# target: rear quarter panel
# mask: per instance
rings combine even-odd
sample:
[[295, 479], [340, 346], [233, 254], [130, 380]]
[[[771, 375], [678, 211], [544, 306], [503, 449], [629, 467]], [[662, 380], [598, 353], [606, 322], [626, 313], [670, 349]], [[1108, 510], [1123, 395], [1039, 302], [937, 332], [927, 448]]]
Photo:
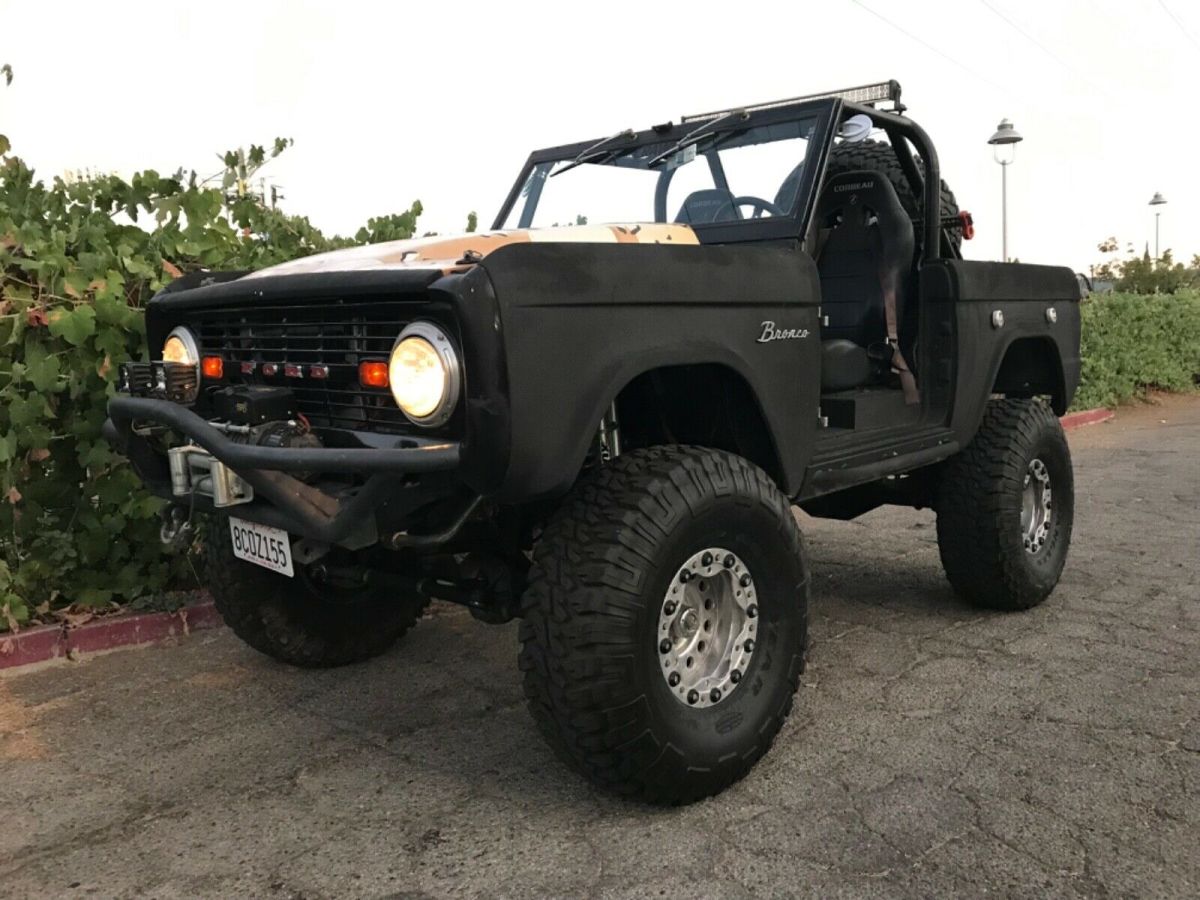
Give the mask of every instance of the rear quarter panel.
[[[941, 259], [922, 268], [922, 295], [932, 302], [952, 302], [955, 312], [956, 366], [950, 424], [962, 446], [966, 444], [978, 429], [987, 400], [995, 387], [1004, 357], [1017, 340], [1036, 339], [1044, 352], [1051, 357], [1054, 370], [1053, 404], [1056, 412], [1062, 414], [1069, 405], [1078, 385], [1080, 366], [1080, 339], [1079, 286], [1070, 268], [1025, 264]], [[998, 311], [1004, 319], [998, 328], [992, 321]]]
[[[511, 449], [508, 471], [498, 496], [515, 501], [562, 493], [574, 482], [605, 411], [623, 387], [639, 374], [663, 366], [703, 363], [723, 364], [742, 376], [750, 386], [769, 429], [789, 493], [798, 489], [814, 440], [819, 392], [819, 285], [815, 263], [799, 249], [777, 246], [594, 245], [565, 243], [511, 245], [488, 256], [483, 263], [497, 296], [505, 343], [511, 411]], [[765, 322], [807, 332], [807, 337], [761, 342]], [[697, 395], [693, 402], [703, 405], [707, 398]]]

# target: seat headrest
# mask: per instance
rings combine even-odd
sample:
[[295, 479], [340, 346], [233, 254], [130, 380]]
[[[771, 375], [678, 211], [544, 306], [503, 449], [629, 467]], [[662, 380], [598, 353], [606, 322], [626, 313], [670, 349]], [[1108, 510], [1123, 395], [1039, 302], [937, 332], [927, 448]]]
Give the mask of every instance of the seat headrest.
[[734, 195], [730, 191], [717, 188], [694, 191], [686, 197], [675, 219], [675, 223], [692, 224], [712, 223], [722, 219], [738, 218], [734, 202]]
[[910, 221], [891, 182], [884, 175], [868, 170], [859, 170], [836, 175], [829, 179], [822, 192], [817, 208], [817, 222], [826, 227], [832, 224], [829, 220], [839, 213], [843, 218], [849, 210], [871, 211], [877, 216], [895, 220]]

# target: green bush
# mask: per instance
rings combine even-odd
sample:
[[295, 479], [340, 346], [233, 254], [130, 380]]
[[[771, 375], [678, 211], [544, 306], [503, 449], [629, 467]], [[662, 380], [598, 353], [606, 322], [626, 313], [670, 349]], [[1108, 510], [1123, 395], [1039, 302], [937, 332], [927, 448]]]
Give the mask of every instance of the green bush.
[[285, 215], [245, 188], [256, 170], [291, 144], [286, 140], [224, 154], [224, 171], [206, 181], [182, 170], [166, 177], [146, 170], [126, 181], [111, 174], [40, 182], [0, 134], [0, 618], [0, 630], [16, 627], [35, 612], [69, 604], [98, 607], [159, 591], [186, 575], [186, 557], [165, 553], [158, 539], [160, 501], [145, 492], [126, 461], [112, 452], [100, 433], [118, 364], [145, 354], [143, 305], [160, 287], [190, 270], [255, 268], [348, 244], [413, 235], [421, 207], [373, 220], [354, 239], [326, 238], [304, 218]]
[[1181, 291], [1174, 294], [1098, 294], [1090, 296], [1082, 304], [1081, 382], [1073, 407], [1080, 409], [1115, 405], [1132, 399], [1148, 388], [1176, 391], [1191, 390], [1200, 367], [1200, 292]]

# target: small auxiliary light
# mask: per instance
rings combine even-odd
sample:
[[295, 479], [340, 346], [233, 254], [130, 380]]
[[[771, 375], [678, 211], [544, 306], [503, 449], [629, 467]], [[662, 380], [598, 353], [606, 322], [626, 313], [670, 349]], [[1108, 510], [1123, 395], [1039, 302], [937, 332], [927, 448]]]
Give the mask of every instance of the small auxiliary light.
[[384, 361], [373, 360], [361, 362], [359, 366], [359, 380], [362, 387], [385, 388], [389, 387], [388, 363]]
[[206, 356], [202, 358], [201, 368], [203, 376], [208, 379], [216, 380], [223, 378], [223, 359], [218, 356]]

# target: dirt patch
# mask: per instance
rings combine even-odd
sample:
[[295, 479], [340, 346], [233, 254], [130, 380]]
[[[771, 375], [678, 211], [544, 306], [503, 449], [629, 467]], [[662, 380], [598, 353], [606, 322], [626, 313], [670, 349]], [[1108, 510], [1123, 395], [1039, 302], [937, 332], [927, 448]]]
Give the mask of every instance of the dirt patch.
[[14, 697], [5, 682], [0, 682], [0, 760], [38, 760], [47, 758], [52, 754], [40, 735], [36, 722], [43, 714], [66, 706], [69, 701], [67, 697], [59, 697], [39, 705], [28, 706]]

